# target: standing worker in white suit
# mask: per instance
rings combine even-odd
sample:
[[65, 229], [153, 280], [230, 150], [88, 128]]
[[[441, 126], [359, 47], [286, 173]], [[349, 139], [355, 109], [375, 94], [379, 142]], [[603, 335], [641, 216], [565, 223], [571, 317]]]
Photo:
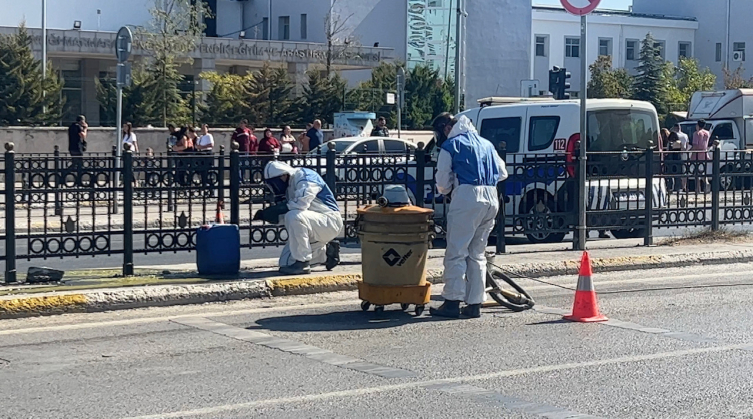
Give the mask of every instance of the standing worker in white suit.
[[289, 239], [282, 252], [279, 263], [281, 273], [290, 275], [309, 274], [313, 265], [325, 264], [327, 270], [332, 270], [340, 261], [339, 254], [340, 246], [336, 239], [343, 228], [343, 221], [335, 196], [319, 174], [307, 168], [296, 168], [278, 161], [270, 161], [264, 169], [264, 181], [278, 200], [283, 200], [279, 204], [258, 212], [253, 220], [263, 220], [275, 224], [279, 223], [280, 217], [284, 217], [284, 224], [288, 232]]
[[[447, 244], [444, 262], [444, 275], [445, 285], [442, 295], [445, 301], [439, 308], [430, 308], [431, 315], [458, 319], [462, 315], [472, 318], [479, 318], [481, 306], [485, 299], [486, 258], [485, 251], [489, 236], [494, 227], [499, 207], [497, 184], [508, 176], [504, 163], [490, 142], [480, 136], [469, 119], [465, 115], [455, 119], [448, 113], [437, 116], [433, 123], [439, 154], [437, 164], [436, 182], [439, 193], [451, 198], [447, 218]], [[461, 311], [460, 304], [463, 300], [467, 304]]]

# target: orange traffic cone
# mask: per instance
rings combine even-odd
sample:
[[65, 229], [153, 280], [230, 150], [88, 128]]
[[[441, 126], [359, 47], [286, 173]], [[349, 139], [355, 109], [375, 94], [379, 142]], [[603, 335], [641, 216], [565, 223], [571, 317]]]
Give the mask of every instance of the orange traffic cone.
[[563, 318], [567, 320], [581, 322], [597, 322], [606, 321], [609, 319], [600, 313], [598, 306], [597, 297], [592, 281], [592, 270], [590, 258], [588, 252], [584, 252], [582, 257], [579, 278], [575, 296], [572, 314]]
[[224, 205], [224, 201], [218, 201], [217, 206], [215, 223], [218, 224], [224, 224], [224, 217], [222, 209]]

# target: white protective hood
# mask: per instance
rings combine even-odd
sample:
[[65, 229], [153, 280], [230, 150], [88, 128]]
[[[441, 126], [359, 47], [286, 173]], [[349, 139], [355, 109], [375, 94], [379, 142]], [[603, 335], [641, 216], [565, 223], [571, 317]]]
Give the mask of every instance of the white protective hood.
[[478, 133], [471, 120], [467, 116], [463, 115], [458, 118], [458, 122], [454, 125], [448, 137], [450, 139], [463, 134], [470, 133], [478, 135]]

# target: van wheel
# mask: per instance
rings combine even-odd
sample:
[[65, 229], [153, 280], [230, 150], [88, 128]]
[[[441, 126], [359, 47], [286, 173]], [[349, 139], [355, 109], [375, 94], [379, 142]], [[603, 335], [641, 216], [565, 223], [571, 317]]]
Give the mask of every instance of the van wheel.
[[536, 233], [526, 234], [529, 241], [534, 244], [543, 243], [558, 243], [564, 240], [565, 233], [554, 233], [546, 231], [554, 228], [554, 221], [545, 215], [554, 213], [554, 199], [549, 199], [547, 203], [541, 196], [537, 196], [536, 203], [529, 203], [525, 213], [531, 216], [536, 216], [536, 218], [528, 218], [524, 220], [526, 230], [539, 230]]
[[630, 228], [632, 229], [615, 230], [611, 230], [612, 234], [615, 239], [622, 239], [641, 238], [645, 236], [645, 229], [637, 228]]
[[726, 166], [720, 168], [720, 175], [719, 179], [720, 185], [720, 191], [730, 191], [735, 189], [735, 180], [733, 176], [727, 173], [732, 171]]

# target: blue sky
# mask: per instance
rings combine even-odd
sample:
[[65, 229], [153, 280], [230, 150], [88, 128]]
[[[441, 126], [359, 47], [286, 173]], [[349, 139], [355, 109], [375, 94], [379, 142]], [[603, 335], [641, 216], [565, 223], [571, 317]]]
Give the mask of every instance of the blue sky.
[[[602, 1], [599, 7], [609, 9], [626, 9], [632, 4], [632, 0], [602, 0]], [[544, 5], [554, 5], [561, 6], [560, 0], [533, 0], [533, 4]]]

